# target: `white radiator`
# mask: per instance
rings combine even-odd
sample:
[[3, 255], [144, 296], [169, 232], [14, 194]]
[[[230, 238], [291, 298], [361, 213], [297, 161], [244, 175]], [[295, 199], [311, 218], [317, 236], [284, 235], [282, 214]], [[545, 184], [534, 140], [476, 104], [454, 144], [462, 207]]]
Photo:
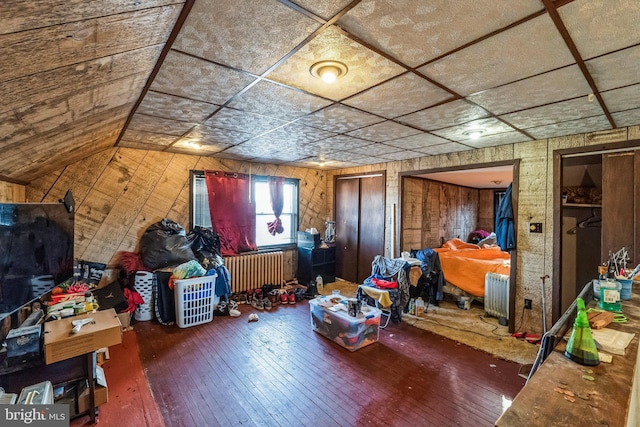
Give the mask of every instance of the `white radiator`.
[[232, 292], [240, 292], [260, 287], [266, 284], [272, 284], [280, 286], [284, 279], [284, 256], [282, 251], [234, 256], [228, 256], [224, 257], [224, 262], [225, 266], [229, 271], [231, 278], [231, 288]]
[[509, 320], [509, 277], [510, 276], [491, 272], [486, 274], [485, 279], [485, 295], [484, 302], [485, 312], [490, 315], [496, 317], [504, 317]]

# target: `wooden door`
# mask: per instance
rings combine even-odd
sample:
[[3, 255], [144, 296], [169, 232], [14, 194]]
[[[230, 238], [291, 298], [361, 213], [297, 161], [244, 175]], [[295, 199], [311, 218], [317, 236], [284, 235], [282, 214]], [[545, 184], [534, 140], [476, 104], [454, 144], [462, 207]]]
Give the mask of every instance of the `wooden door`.
[[637, 266], [638, 260], [637, 251], [635, 247], [636, 231], [635, 222], [636, 198], [634, 194], [634, 186], [636, 177], [635, 166], [637, 154], [632, 151], [608, 154], [603, 154], [602, 183], [602, 236], [601, 257], [603, 262], [607, 262], [610, 252], [615, 253], [623, 247], [627, 248], [629, 254], [631, 267]]
[[347, 177], [337, 177], [335, 187], [336, 245], [336, 276], [355, 283], [362, 283], [371, 273], [371, 264], [375, 255], [384, 255], [384, 244], [385, 178], [384, 174], [373, 174], [367, 176]]
[[359, 243], [357, 273], [358, 283], [363, 283], [365, 279], [371, 275], [371, 263], [376, 255], [384, 255], [384, 236], [385, 230], [384, 226], [385, 198], [385, 181], [382, 175], [369, 177], [360, 179], [360, 206]]
[[348, 281], [357, 282], [358, 229], [359, 213], [360, 208], [359, 203], [359, 189], [360, 183], [359, 179], [337, 179], [335, 185], [335, 210], [336, 232], [336, 276]]

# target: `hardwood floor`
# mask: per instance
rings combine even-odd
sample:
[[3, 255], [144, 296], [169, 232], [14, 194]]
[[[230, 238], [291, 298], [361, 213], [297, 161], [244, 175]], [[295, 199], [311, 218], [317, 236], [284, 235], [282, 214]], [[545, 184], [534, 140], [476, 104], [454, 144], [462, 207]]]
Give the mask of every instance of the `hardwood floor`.
[[[524, 385], [524, 379], [518, 376], [519, 366], [406, 324], [393, 325], [380, 332], [380, 341], [352, 353], [311, 330], [308, 302], [304, 301], [293, 306], [281, 306], [262, 312], [241, 304], [242, 317], [215, 317], [212, 323], [181, 329], [176, 326], [162, 326], [153, 322], [139, 322], [134, 325], [140, 349], [140, 357], [151, 390], [166, 426], [215, 426], [219, 425], [272, 426], [492, 426], [501, 413], [505, 399], [511, 400]], [[258, 313], [260, 321], [247, 322], [248, 313]]]

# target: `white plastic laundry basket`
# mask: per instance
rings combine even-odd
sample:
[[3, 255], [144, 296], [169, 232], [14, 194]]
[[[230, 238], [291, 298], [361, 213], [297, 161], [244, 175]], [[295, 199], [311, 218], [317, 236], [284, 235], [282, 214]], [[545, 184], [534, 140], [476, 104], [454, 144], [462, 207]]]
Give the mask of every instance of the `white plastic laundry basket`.
[[209, 322], [213, 320], [213, 312], [216, 301], [215, 294], [215, 283], [217, 275], [212, 273], [212, 275], [188, 279], [176, 280], [174, 283], [174, 290], [176, 317], [176, 322], [179, 327], [184, 328]]
[[144, 271], [137, 271], [135, 274], [134, 285], [134, 289], [142, 298], [144, 302], [137, 307], [135, 311], [134, 316], [137, 321], [147, 321], [152, 320], [153, 316], [153, 273]]

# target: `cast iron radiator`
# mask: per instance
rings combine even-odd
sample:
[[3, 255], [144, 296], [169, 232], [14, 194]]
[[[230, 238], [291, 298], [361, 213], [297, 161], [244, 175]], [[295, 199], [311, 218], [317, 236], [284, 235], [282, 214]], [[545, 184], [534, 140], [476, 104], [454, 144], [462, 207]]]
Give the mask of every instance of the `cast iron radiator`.
[[266, 284], [273, 284], [279, 286], [283, 283], [284, 277], [284, 258], [282, 250], [273, 252], [260, 253], [247, 255], [229, 256], [224, 256], [224, 263], [230, 274], [231, 278], [231, 288], [232, 292], [240, 292], [260, 287]]
[[502, 317], [509, 318], [509, 276], [490, 272], [485, 275], [485, 290], [484, 307], [486, 313], [494, 317]]

